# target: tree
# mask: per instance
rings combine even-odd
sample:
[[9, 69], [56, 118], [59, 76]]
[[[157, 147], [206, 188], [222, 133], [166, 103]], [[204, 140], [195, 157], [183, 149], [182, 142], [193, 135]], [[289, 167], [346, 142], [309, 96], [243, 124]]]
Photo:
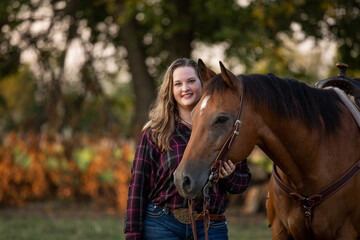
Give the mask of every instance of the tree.
[[[60, 132], [65, 128], [70, 128], [73, 132], [81, 128], [80, 123], [81, 116], [94, 97], [100, 103], [97, 108], [98, 114], [97, 118], [104, 128], [111, 125], [111, 114], [108, 110], [102, 82], [98, 78], [105, 75], [96, 70], [95, 61], [94, 45], [101, 41], [105, 47], [109, 45], [109, 37], [99, 41], [104, 34], [98, 24], [106, 21], [107, 15], [104, 4], [95, 6], [80, 1], [27, 1], [2, 1], [4, 11], [1, 19], [2, 31], [1, 37], [2, 55], [1, 61], [5, 63], [1, 65], [1, 72], [4, 76], [16, 72], [20, 63], [20, 56], [31, 55], [33, 63], [31, 67], [36, 77], [35, 81], [37, 88], [36, 92], [38, 104], [43, 106], [38, 118], [33, 120], [32, 129], [38, 131], [45, 126], [49, 132]], [[66, 60], [69, 54], [69, 48], [76, 40], [83, 51], [83, 55], [79, 59], [83, 58], [79, 71], [80, 75], [78, 83], [73, 84], [70, 76], [66, 76], [65, 69]], [[9, 64], [14, 67], [8, 69]], [[93, 0], [92, 4], [97, 4]]]
[[[360, 71], [358, 33], [352, 29], [359, 24], [359, 0], [310, 0], [295, 1], [285, 0], [191, 0], [121, 0], [91, 0], [86, 2], [77, 0], [19, 0], [13, 1], [5, 0], [0, 3], [0, 20], [2, 28], [0, 35], [0, 79], [7, 75], [18, 71], [21, 57], [27, 52], [36, 56], [37, 65], [32, 67], [35, 74], [39, 106], [44, 105], [36, 126], [48, 126], [56, 132], [68, 127], [76, 131], [90, 129], [81, 127], [88, 111], [92, 109], [95, 118], [89, 126], [93, 126], [94, 122], [110, 131], [117, 123], [118, 119], [112, 110], [115, 106], [106, 89], [106, 85], [111, 85], [110, 89], [116, 89], [119, 85], [119, 72], [130, 71], [134, 103], [134, 112], [131, 132], [132, 136], [138, 136], [142, 126], [147, 119], [148, 110], [154, 98], [162, 74], [171, 61], [179, 57], [193, 57], [194, 48], [200, 43], [210, 45], [219, 44], [225, 48], [225, 62], [231, 67], [242, 65], [244, 73], [258, 72], [263, 73], [271, 72], [289, 77], [302, 78], [308, 73], [298, 58], [294, 57], [286, 42], [292, 41], [295, 45], [312, 38], [316, 44], [325, 38], [339, 45], [338, 60], [348, 63], [353, 71]], [[66, 73], [66, 62], [74, 45], [81, 50], [83, 58], [77, 59], [79, 70], [73, 75]], [[6, 106], [6, 99], [0, 95], [0, 104]], [[109, 70], [109, 65], [114, 65], [113, 70]]]

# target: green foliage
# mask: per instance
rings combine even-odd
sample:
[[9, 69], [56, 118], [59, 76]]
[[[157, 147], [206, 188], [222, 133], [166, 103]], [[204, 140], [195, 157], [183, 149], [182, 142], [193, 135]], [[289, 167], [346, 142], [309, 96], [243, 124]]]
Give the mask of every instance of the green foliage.
[[272, 162], [270, 158], [258, 147], [255, 147], [254, 149], [248, 158], [249, 162], [250, 162], [255, 165], [259, 166], [270, 174], [271, 174], [272, 170]]
[[112, 183], [115, 179], [114, 171], [111, 169], [107, 169], [100, 173], [99, 177], [99, 181], [102, 183]]
[[59, 164], [56, 158], [54, 157], [48, 157], [46, 160], [46, 166], [50, 169], [57, 169], [59, 168]]
[[15, 147], [14, 149], [13, 149], [15, 157], [14, 158], [15, 164], [16, 164], [23, 168], [28, 169], [30, 167], [31, 163], [31, 158], [25, 153], [23, 151], [20, 147], [16, 146]]
[[130, 83], [125, 83], [127, 84], [121, 84], [116, 92], [109, 100], [111, 111], [114, 115], [114, 116], [117, 120], [117, 128], [118, 126], [120, 132], [124, 134], [125, 136], [129, 136], [129, 132], [134, 113], [134, 98], [132, 89]]
[[[35, 100], [36, 94], [36, 86], [34, 80], [34, 76], [27, 67], [22, 67], [18, 73], [11, 74], [4, 78], [0, 79], [0, 89], [2, 90], [0, 94], [3, 104], [0, 105], [0, 117], [4, 123], [2, 131], [3, 130], [7, 131], [11, 129], [18, 129], [20, 126], [36, 124], [36, 116], [40, 114], [41, 108], [40, 104]], [[1, 135], [1, 128], [0, 133]]]
[[83, 172], [87, 171], [87, 169], [91, 162], [95, 153], [93, 148], [89, 147], [82, 147], [84, 148], [76, 149], [73, 154], [73, 158], [77, 165], [80, 171]]
[[[191, 2], [169, 1], [127, 1], [128, 5], [123, 8], [132, 12], [132, 16], [138, 16], [138, 34], [144, 36], [150, 36], [151, 41], [145, 41], [146, 53], [160, 60], [158, 67], [160, 68], [169, 63], [169, 59], [161, 56], [171, 56], [172, 47], [171, 40], [177, 37], [176, 33], [190, 34], [194, 40], [210, 44], [227, 42], [226, 55], [228, 59], [235, 58], [240, 60], [236, 63], [246, 66], [246, 72], [274, 73], [281, 76], [303, 80], [312, 83], [317, 80], [316, 64], [309, 64], [315, 68], [310, 72], [305, 68], [300, 66], [294, 71], [294, 66], [301, 65], [302, 59], [295, 55], [291, 60], [288, 55], [283, 55], [284, 50], [292, 52], [293, 49], [284, 49], [284, 41], [279, 36], [283, 34], [300, 43], [310, 37], [316, 40], [327, 39], [337, 42], [340, 47], [340, 54], [337, 59], [346, 62], [354, 68], [359, 68], [359, 58], [356, 53], [358, 48], [357, 33], [351, 30], [356, 22], [360, 21], [359, 15], [354, 14], [358, 9], [351, 0], [341, 1], [332, 1], [320, 0], [312, 1], [304, 0], [292, 1], [288, 0], [284, 1], [277, 0], [273, 1], [241, 1], [249, 3], [241, 6], [235, 1], [220, 1], [212, 0], [202, 1], [196, 0]], [[293, 39], [294, 31], [292, 27], [292, 23], [299, 23], [304, 36], [299, 39]], [[342, 35], [338, 35], [339, 31], [338, 22], [341, 26]], [[325, 68], [318, 64], [317, 68]], [[347, 49], [345, 55], [343, 48]], [[156, 73], [161, 73], [158, 69]]]
[[121, 148], [118, 148], [114, 149], [113, 153], [114, 159], [118, 158], [122, 158], [124, 153], [123, 154], [123, 150]]
[[[136, 116], [146, 116], [133, 102], [145, 95], [135, 93], [143, 81], [155, 83], [169, 64], [177, 57], [190, 57], [197, 43], [209, 45], [224, 44], [225, 60], [232, 69], [242, 65], [244, 73], [265, 73], [272, 72], [283, 77], [294, 78], [311, 83], [317, 81], [319, 68], [329, 68], [318, 64], [322, 57], [313, 53], [319, 45], [315, 45], [307, 58], [293, 49], [306, 40], [312, 39], [316, 42], [325, 39], [335, 42], [339, 49], [332, 68], [336, 61], [347, 62], [354, 73], [360, 73], [359, 32], [354, 30], [354, 26], [360, 25], [359, 0], [274, 0], [244, 1], [222, 0], [172, 0], [168, 1], [125, 0], [119, 1], [109, 0], [71, 1], [54, 0], [49, 2], [24, 0], [5, 0], [0, 2], [0, 21], [2, 28], [0, 34], [0, 87], [5, 90], [0, 92], [0, 133], [19, 128], [46, 131], [62, 132], [67, 129], [71, 132], [120, 132], [127, 136]], [[76, 41], [83, 53], [74, 56], [80, 66], [75, 66], [77, 74], [68, 74], [65, 68], [70, 47]], [[24, 67], [20, 60], [29, 49], [35, 57], [31, 63], [32, 71]], [[129, 71], [133, 73], [132, 83], [119, 83], [119, 72]], [[37, 9], [47, 8], [49, 15], [41, 15]], [[143, 72], [146, 80], [135, 78], [137, 72]], [[43, 20], [44, 29], [32, 30]], [[130, 31], [123, 33], [129, 25], [135, 29], [134, 34]], [[107, 69], [110, 61], [116, 66], [112, 71]], [[113, 89], [112, 93], [106, 92], [106, 85]], [[129, 36], [130, 43], [126, 43], [124, 36]], [[296, 34], [294, 24], [300, 29]], [[140, 103], [148, 106], [150, 102]], [[154, 88], [147, 91], [155, 92]]]
[[65, 158], [60, 158], [60, 159], [50, 155], [50, 156], [47, 157], [45, 162], [46, 166], [47, 167], [51, 170], [67, 170], [68, 168], [68, 164]]
[[265, 154], [257, 153], [253, 153], [249, 159], [251, 163], [255, 164], [255, 165], [259, 166], [264, 169], [269, 173], [273, 172], [272, 171], [272, 163], [271, 159], [266, 156]]

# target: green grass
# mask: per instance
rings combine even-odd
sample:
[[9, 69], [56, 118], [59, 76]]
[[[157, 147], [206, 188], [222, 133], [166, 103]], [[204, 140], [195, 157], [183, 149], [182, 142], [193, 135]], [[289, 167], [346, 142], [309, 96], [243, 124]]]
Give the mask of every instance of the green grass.
[[[102, 239], [111, 240], [124, 240], [123, 229], [123, 219], [118, 217], [103, 214], [98, 216], [88, 214], [72, 216], [71, 215], [61, 216], [56, 216], [44, 214], [4, 214], [0, 212], [0, 240], [89, 240], [98, 240]], [[229, 237], [230, 240], [240, 239], [245, 240], [249, 239], [256, 240], [260, 240], [271, 239], [271, 231], [267, 226], [266, 220], [262, 219], [254, 221], [242, 220], [232, 218], [228, 219]]]
[[76, 216], [78, 217], [64, 216], [60, 217], [38, 216], [4, 216], [0, 215], [0, 239], [3, 240], [80, 240], [97, 240], [104, 239], [111, 240], [113, 239], [120, 240], [124, 239], [123, 230], [123, 220], [112, 216], [90, 217], [91, 216], [82, 217]]
[[244, 240], [267, 240], [272, 239], [271, 234], [271, 230], [268, 226], [267, 221], [264, 220], [263, 223], [250, 224], [242, 223], [233, 223], [229, 222], [228, 224], [228, 228], [229, 232], [228, 231], [229, 240], [235, 240], [239, 239]]

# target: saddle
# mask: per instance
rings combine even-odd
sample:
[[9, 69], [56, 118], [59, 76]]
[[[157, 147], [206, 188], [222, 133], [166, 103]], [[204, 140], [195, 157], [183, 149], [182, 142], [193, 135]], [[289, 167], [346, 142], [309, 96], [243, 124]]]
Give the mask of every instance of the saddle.
[[336, 65], [340, 70], [339, 74], [335, 77], [330, 78], [319, 81], [314, 84], [314, 87], [318, 88], [335, 87], [336, 87], [344, 91], [348, 96], [350, 100], [357, 108], [360, 112], [360, 78], [348, 78], [346, 74], [346, 70], [348, 67], [348, 65], [344, 63], [337, 63]]

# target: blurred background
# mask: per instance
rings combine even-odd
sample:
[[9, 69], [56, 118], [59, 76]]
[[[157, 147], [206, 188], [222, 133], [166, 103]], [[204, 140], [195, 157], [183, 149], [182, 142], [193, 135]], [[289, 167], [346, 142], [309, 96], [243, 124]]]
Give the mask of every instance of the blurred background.
[[[271, 72], [282, 78], [293, 78], [311, 85], [319, 80], [337, 75], [336, 62], [346, 62], [349, 66], [347, 73], [349, 77], [360, 77], [360, 32], [356, 30], [360, 24], [360, 0], [139, 0], [1, 0], [0, 5], [0, 210], [0, 235], [0, 239], [31, 239], [31, 232], [25, 233], [24, 238], [9, 230], [11, 225], [16, 229], [24, 218], [16, 219], [22, 209], [38, 210], [43, 213], [23, 224], [35, 230], [45, 215], [51, 215], [57, 209], [67, 216], [78, 211], [118, 216], [113, 222], [105, 217], [95, 224], [101, 237], [110, 232], [105, 226], [116, 226], [116, 236], [122, 237], [122, 219], [125, 209], [132, 159], [141, 128], [147, 119], [149, 107], [153, 100], [165, 69], [175, 59], [181, 57], [200, 58], [215, 71], [219, 71], [218, 61], [222, 62], [236, 74], [267, 73]], [[239, 196], [230, 196], [234, 207], [233, 213], [242, 215], [263, 214], [269, 176], [271, 169], [270, 160], [256, 148], [250, 157], [250, 169], [253, 173], [252, 185], [246, 193]], [[90, 239], [85, 230], [85, 235], [72, 235], [66, 239]], [[13, 225], [4, 224], [10, 215]]]

